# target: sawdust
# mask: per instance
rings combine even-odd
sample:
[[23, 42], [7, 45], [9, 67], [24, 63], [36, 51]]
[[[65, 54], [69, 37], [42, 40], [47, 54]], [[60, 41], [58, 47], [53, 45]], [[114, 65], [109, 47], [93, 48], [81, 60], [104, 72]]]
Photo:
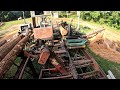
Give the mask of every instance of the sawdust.
[[104, 31], [103, 32], [98, 34], [97, 36], [90, 39], [90, 47], [92, 51], [98, 55], [100, 55], [100, 56], [109, 60], [112, 61], [119, 63], [120, 63], [120, 52], [116, 49], [119, 49], [120, 47], [120, 33], [116, 33], [106, 30]]

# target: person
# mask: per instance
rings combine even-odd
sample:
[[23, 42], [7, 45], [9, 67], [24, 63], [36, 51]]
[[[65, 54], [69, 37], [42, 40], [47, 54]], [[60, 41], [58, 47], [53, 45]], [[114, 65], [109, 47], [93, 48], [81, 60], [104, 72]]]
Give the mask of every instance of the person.
[[44, 27], [43, 23], [44, 21], [43, 17], [42, 20], [40, 22], [40, 27]]
[[[41, 22], [40, 23], [40, 27], [43, 27], [47, 25], [45, 24], [46, 22], [45, 18], [46, 19], [45, 15], [44, 17], [43, 15]], [[44, 24], [43, 25], [43, 23], [44, 23]]]

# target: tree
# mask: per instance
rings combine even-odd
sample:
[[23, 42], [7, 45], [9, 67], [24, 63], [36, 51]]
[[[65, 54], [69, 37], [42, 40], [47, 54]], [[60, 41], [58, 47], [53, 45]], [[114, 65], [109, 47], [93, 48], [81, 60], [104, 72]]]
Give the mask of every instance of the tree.
[[[0, 21], [4, 21], [2, 22], [8, 21], [15, 20], [20, 17], [22, 17], [22, 11], [0, 11]], [[30, 17], [30, 11], [25, 11], [25, 16], [26, 18]]]
[[90, 14], [94, 22], [95, 20], [95, 22], [99, 21], [100, 17], [100, 12], [98, 11], [94, 11], [90, 12]]

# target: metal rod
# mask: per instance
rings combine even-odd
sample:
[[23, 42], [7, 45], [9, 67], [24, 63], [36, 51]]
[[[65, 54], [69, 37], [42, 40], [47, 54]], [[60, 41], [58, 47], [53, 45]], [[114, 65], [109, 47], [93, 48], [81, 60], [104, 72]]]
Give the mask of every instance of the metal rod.
[[24, 12], [26, 11], [23, 11], [23, 15], [24, 23], [26, 24]]
[[77, 30], [81, 29], [80, 28], [80, 11], [77, 11], [78, 21], [78, 25]]
[[25, 60], [23, 58], [22, 61], [20, 64], [20, 66], [18, 66], [18, 68], [15, 74], [13, 79], [18, 79], [19, 76], [23, 67], [25, 63]]
[[73, 76], [71, 75], [66, 75], [66, 76], [55, 77], [43, 78], [40, 79], [60, 79], [71, 78]]
[[37, 78], [39, 76], [36, 71], [33, 65], [31, 60], [29, 60], [28, 65], [32, 72], [34, 78]]
[[25, 68], [30, 58], [30, 56], [29, 56], [26, 61], [23, 67], [18, 79], [21, 79], [24, 73]]

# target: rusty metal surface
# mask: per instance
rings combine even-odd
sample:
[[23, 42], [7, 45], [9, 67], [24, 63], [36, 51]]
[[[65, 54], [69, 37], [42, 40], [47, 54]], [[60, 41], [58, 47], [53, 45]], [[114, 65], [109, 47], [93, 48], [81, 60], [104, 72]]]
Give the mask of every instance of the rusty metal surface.
[[[55, 68], [51, 68], [47, 69], [42, 69], [40, 74], [39, 79], [70, 79], [74, 77], [70, 74], [69, 73], [65, 75], [61, 75], [57, 76], [58, 70]], [[50, 75], [51, 73], [51, 77], [46, 77], [45, 76], [47, 75], [48, 76], [47, 73], [45, 75], [44, 71], [45, 72], [49, 72], [48, 73], [51, 72]], [[53, 73], [54, 75], [52, 75]], [[55, 74], [55, 73], [56, 73], [57, 74]]]
[[66, 48], [70, 49], [77, 49], [82, 48], [80, 49], [85, 48], [85, 45], [81, 46], [77, 46], [72, 47], [70, 46]]
[[[13, 78], [14, 79], [23, 79], [24, 72], [28, 73], [29, 74], [35, 78], [38, 77], [38, 76], [33, 65], [31, 60], [30, 59], [31, 57], [29, 53], [29, 57], [28, 55], [27, 60], [24, 56], [21, 60], [22, 60], [19, 66], [18, 67], [18, 68]], [[29, 67], [31, 69], [32, 73], [27, 70], [26, 71], [26, 67]]]
[[42, 49], [38, 62], [40, 64], [44, 65], [48, 59], [50, 55], [50, 53], [48, 49], [47, 48], [43, 48], [45, 49]]
[[[74, 57], [73, 60], [74, 58], [73, 64], [75, 67], [78, 72], [79, 70], [78, 76], [77, 74], [77, 79], [97, 79], [102, 78], [107, 79], [105, 74], [104, 73], [100, 68], [96, 61], [87, 53], [85, 49], [78, 49], [80, 50], [76, 49], [75, 51], [77, 51], [73, 53], [75, 53], [75, 57], [74, 55], [70, 58]], [[83, 56], [81, 56], [85, 58], [77, 59], [76, 60], [76, 56], [79, 54], [82, 53]], [[95, 74], [94, 72], [95, 70]]]
[[4, 78], [5, 75], [12, 65], [14, 60], [16, 59], [17, 55], [21, 52], [29, 38], [29, 37], [31, 34], [30, 32], [29, 35], [24, 37], [23, 39], [18, 42], [15, 46], [4, 58], [0, 63], [0, 77], [1, 79]]
[[67, 52], [64, 50], [57, 50], [59, 51], [54, 51], [56, 54], [65, 53]]
[[24, 65], [26, 61], [27, 60], [22, 60], [22, 62], [20, 64], [19, 68], [17, 70], [13, 79], [18, 79], [22, 70]]
[[56, 69], [62, 73], [62, 74], [67, 73], [66, 69], [61, 65], [60, 65], [56, 59], [54, 58], [50, 58], [51, 63]]
[[102, 78], [107, 79], [107, 77], [105, 73], [104, 72], [97, 63], [88, 53], [85, 49], [82, 49], [82, 51], [85, 55], [87, 57], [90, 59], [92, 60], [90, 61], [93, 61], [94, 66], [95, 70], [100, 72], [101, 77], [104, 77]]
[[36, 26], [36, 18], [34, 17], [32, 17], [32, 22], [34, 29]]
[[39, 55], [34, 55], [26, 51], [24, 51], [24, 55], [25, 57], [29, 57], [29, 56], [36, 59], [39, 58]]
[[64, 76], [54, 77], [44, 78], [40, 78], [43, 79], [67, 79], [72, 78], [72, 75], [68, 75]]
[[93, 61], [94, 67], [96, 71], [100, 71], [99, 67], [96, 61], [85, 51], [85, 49], [80, 50], [83, 52], [86, 57], [92, 61]]
[[36, 39], [46, 39], [44, 40], [48, 39], [52, 39], [53, 37], [53, 31], [52, 27], [47, 27], [43, 28], [34, 28], [33, 31], [35, 40]]
[[90, 60], [76, 60], [78, 61], [73, 61], [74, 64], [79, 64], [80, 65], [90, 63], [94, 63]]
[[25, 62], [25, 64], [24, 64], [20, 74], [18, 78], [18, 79], [22, 79], [22, 77], [24, 73], [24, 71], [30, 58], [30, 55]]
[[[18, 55], [23, 59], [24, 59], [18, 68], [17, 73], [16, 71], [14, 79], [22, 79], [24, 72], [27, 66], [30, 70], [29, 74], [31, 74], [34, 79], [38, 78], [36, 71], [32, 62], [36, 60], [38, 61], [38, 64], [41, 64], [41, 69], [39, 77], [39, 79], [106, 79], [106, 77], [104, 73], [101, 69], [97, 63], [89, 54], [85, 49], [85, 46], [79, 47], [75, 46], [71, 47], [66, 47], [65, 42], [66, 44], [65, 39], [73, 39], [82, 38], [81, 35], [75, 35], [68, 36], [67, 34], [67, 30], [66, 30], [61, 26], [57, 25], [57, 26], [60, 30], [59, 29], [59, 34], [61, 31], [63, 38], [59, 38], [57, 36], [61, 34], [56, 35], [54, 30], [54, 36], [56, 36], [57, 38], [53, 38], [53, 31], [52, 27], [36, 28], [33, 29], [33, 33], [34, 39], [32, 36], [32, 40], [28, 38], [30, 37], [31, 33], [27, 36], [26, 36], [22, 39], [15, 45], [14, 46], [15, 42], [13, 40], [11, 48], [9, 44], [8, 45], [7, 49], [5, 47], [4, 48], [4, 50], [0, 52], [1, 53], [2, 52], [1, 56], [5, 56], [2, 58], [4, 59], [0, 58], [2, 60], [0, 63], [0, 79], [4, 78], [5, 75], [10, 68], [14, 62], [14, 61]], [[34, 42], [34, 47], [32, 42], [36, 41], [36, 39], [41, 39], [46, 41], [46, 43], [36, 44]], [[54, 43], [52, 46], [52, 47], [47, 44], [48, 43], [52, 42], [50, 41], [54, 41]], [[44, 45], [48, 47], [49, 48], [41, 48], [41, 46], [45, 46]], [[24, 51], [24, 48], [25, 44], [26, 46], [26, 41], [28, 46], [27, 48], [27, 45]], [[97, 32], [94, 33], [87, 35], [90, 36], [97, 33]], [[10, 51], [8, 49], [12, 48]], [[29, 43], [31, 47], [29, 47]], [[6, 49], [7, 53], [5, 51]], [[53, 22], [56, 23], [58, 22]], [[48, 63], [47, 61], [48, 59]]]

